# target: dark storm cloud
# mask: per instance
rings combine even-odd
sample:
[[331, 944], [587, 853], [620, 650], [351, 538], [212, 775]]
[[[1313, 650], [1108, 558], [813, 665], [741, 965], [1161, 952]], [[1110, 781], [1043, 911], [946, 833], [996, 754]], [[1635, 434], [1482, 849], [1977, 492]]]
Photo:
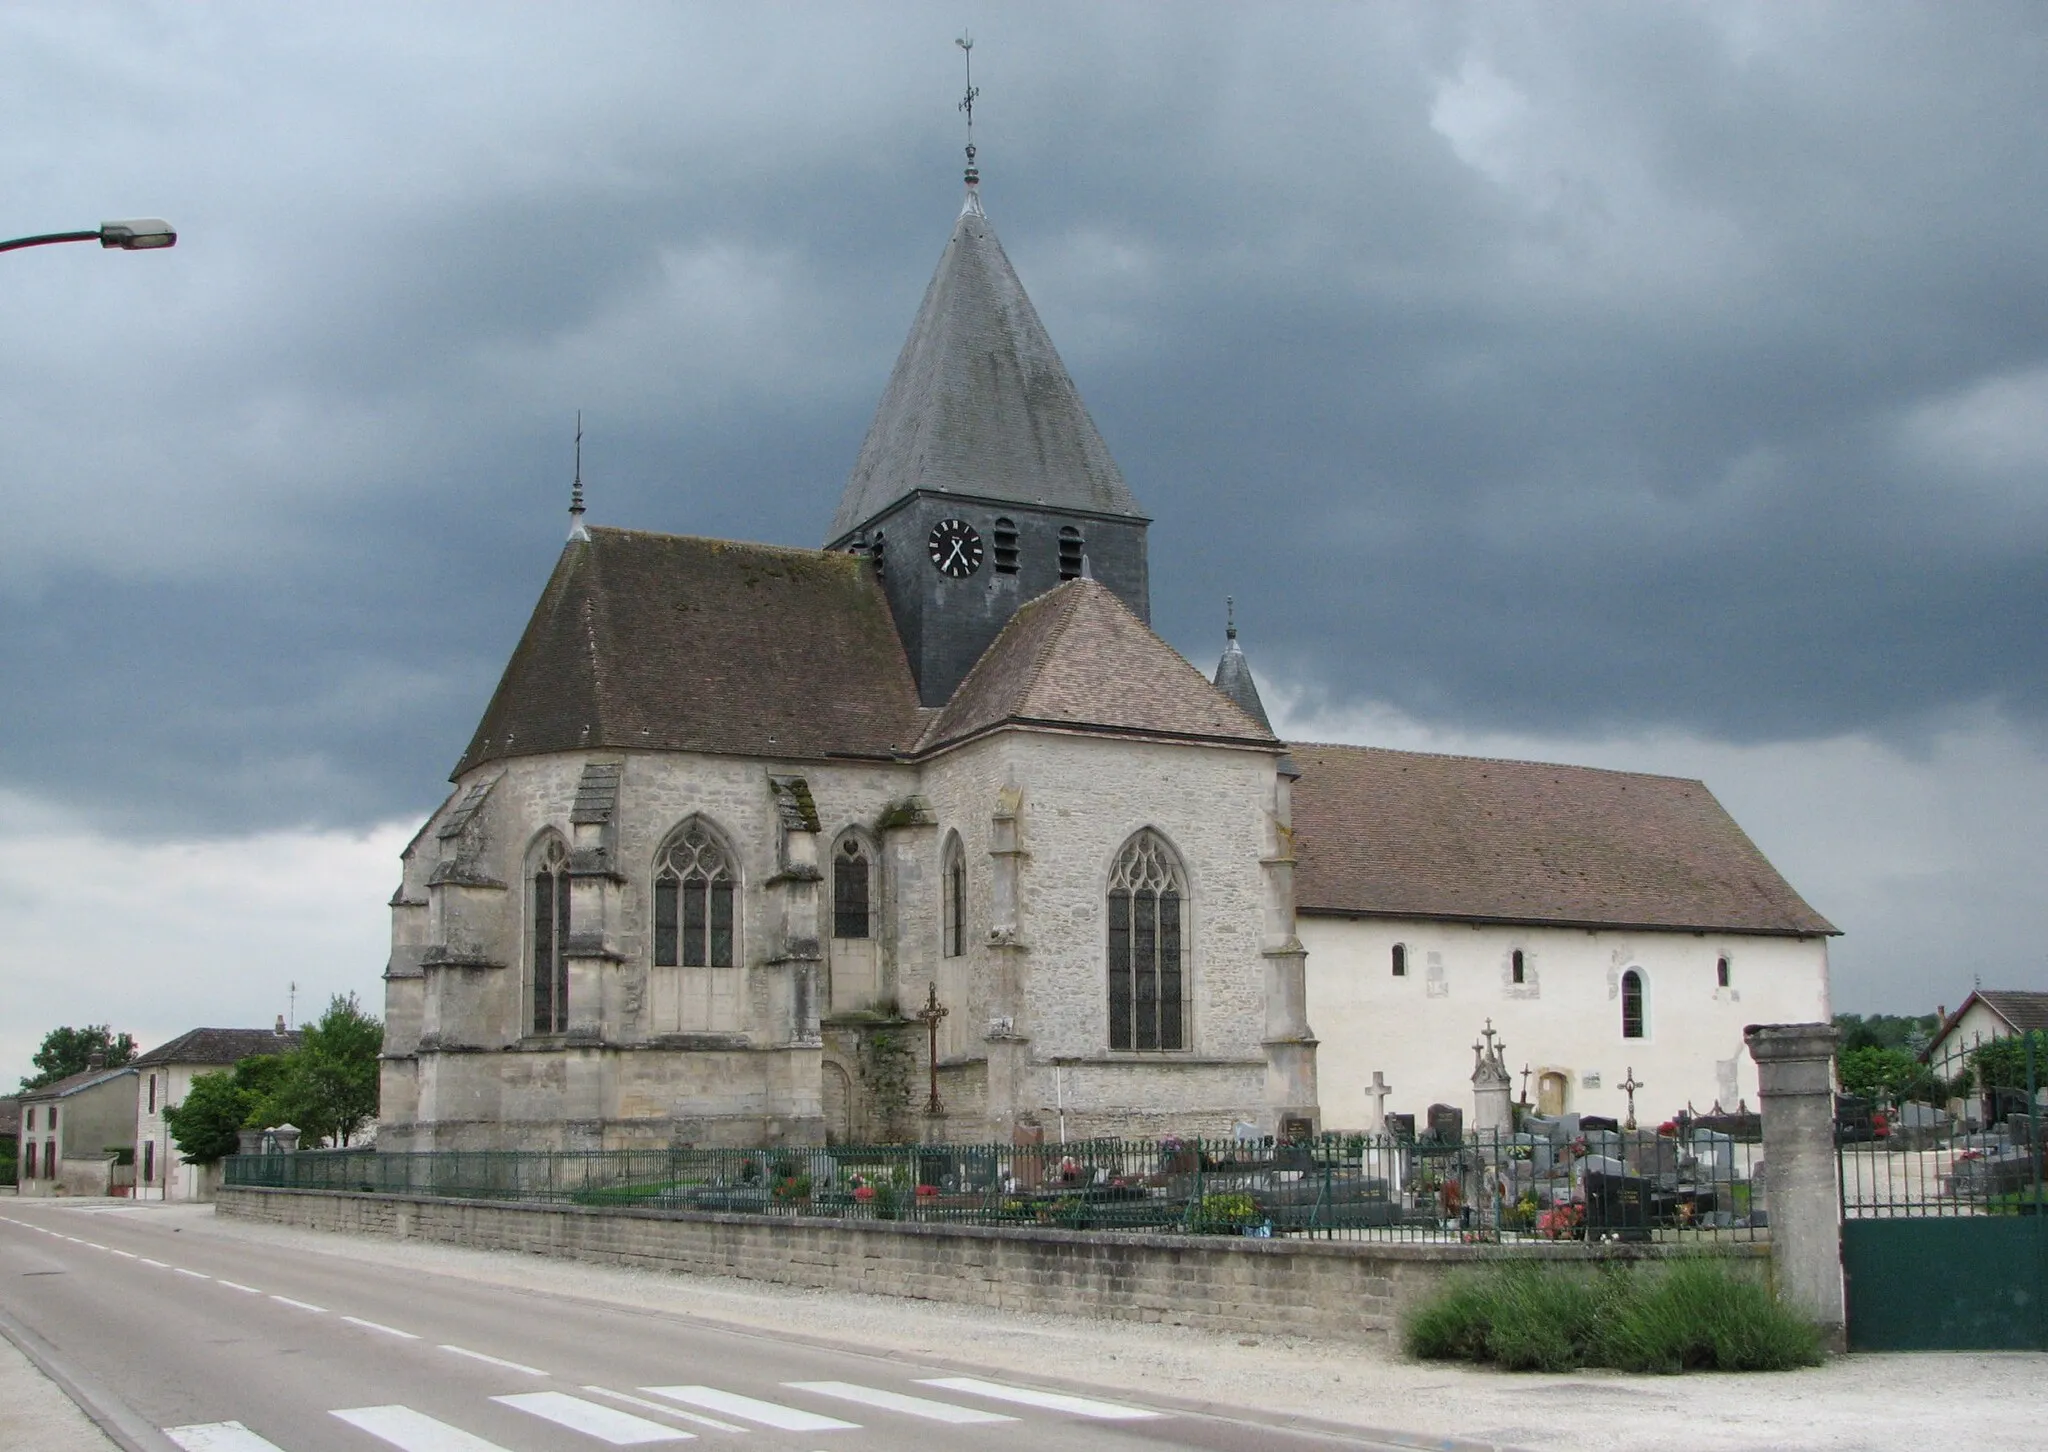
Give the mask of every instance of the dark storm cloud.
[[[1372, 8], [973, 11], [989, 210], [1140, 499], [1154, 515], [1155, 619], [1206, 662], [1226, 591], [1240, 597], [1257, 663], [1331, 704], [1375, 698], [1477, 731], [1670, 728], [1739, 742], [1906, 730], [1927, 713], [1985, 699], [2038, 723], [2048, 674], [2048, 280], [2041, 12], [2010, 7]], [[0, 497], [17, 527], [0, 545], [5, 782], [142, 833], [368, 821], [432, 804], [558, 548], [572, 409], [590, 411], [586, 471], [603, 522], [817, 544], [957, 205], [957, 11], [569, 9], [157, 9], [0, 20], [5, 224], [23, 232], [159, 208], [186, 233], [171, 255], [103, 258], [72, 248], [0, 258]]]

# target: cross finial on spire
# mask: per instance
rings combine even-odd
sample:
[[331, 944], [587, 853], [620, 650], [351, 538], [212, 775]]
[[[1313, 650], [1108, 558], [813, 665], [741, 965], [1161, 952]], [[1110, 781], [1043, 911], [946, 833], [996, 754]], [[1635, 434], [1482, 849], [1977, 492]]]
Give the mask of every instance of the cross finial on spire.
[[958, 109], [965, 113], [967, 128], [965, 183], [971, 189], [978, 185], [979, 177], [972, 132], [973, 118], [973, 104], [980, 91], [971, 82], [971, 52], [974, 43], [970, 33], [964, 33], [955, 42], [963, 51], [966, 69], [966, 88]]
[[583, 521], [585, 510], [583, 490], [580, 472], [580, 455], [583, 432], [581, 409], [576, 414], [574, 469], [572, 484], [572, 499], [570, 508], [571, 524], [569, 540], [589, 540], [589, 535]]

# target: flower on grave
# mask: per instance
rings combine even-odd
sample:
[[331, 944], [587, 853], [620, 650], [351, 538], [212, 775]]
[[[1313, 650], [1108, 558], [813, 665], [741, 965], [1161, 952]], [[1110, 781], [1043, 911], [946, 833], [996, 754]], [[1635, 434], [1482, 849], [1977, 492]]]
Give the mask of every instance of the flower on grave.
[[1080, 1170], [1077, 1162], [1071, 1157], [1066, 1157], [1061, 1160], [1059, 1168], [1059, 1175], [1062, 1181], [1071, 1183], [1079, 1177]]
[[938, 1186], [927, 1184], [919, 1184], [916, 1188], [916, 1196], [920, 1199], [932, 1199], [938, 1197], [939, 1191]]
[[1553, 1206], [1538, 1217], [1536, 1229], [1538, 1234], [1549, 1239], [1576, 1238], [1584, 1222], [1584, 1205], [1574, 1202], [1565, 1202]]
[[865, 1183], [858, 1183], [853, 1190], [853, 1196], [856, 1201], [863, 1203], [871, 1202], [875, 1198], [876, 1192], [873, 1186]]
[[1163, 1154], [1172, 1155], [1182, 1152], [1186, 1147], [1184, 1141], [1177, 1136], [1168, 1135], [1162, 1138], [1159, 1143], [1159, 1149]]
[[1675, 1120], [1667, 1120], [1658, 1126], [1656, 1133], [1663, 1137], [1676, 1137], [1678, 1133], [1678, 1127]]

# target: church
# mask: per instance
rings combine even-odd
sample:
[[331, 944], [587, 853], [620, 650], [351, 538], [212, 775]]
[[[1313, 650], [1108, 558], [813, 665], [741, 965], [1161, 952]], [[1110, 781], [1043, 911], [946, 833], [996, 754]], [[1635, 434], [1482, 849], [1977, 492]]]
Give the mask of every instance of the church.
[[1470, 1103], [1471, 1042], [1491, 1025], [1523, 1064], [1522, 1095], [1546, 1109], [1619, 1114], [1631, 1084], [1663, 1112], [1755, 1097], [1744, 1023], [1827, 1018], [1827, 922], [1804, 903], [1698, 781], [1279, 740], [1233, 628], [1212, 679], [1150, 630], [1147, 515], [1114, 461], [986, 216], [971, 163], [965, 200], [829, 525], [815, 551], [585, 525], [579, 492], [564, 549], [452, 778], [454, 790], [405, 850], [392, 912], [379, 1142], [381, 1149], [598, 1148], [1298, 1132], [1366, 1127], [1383, 1112]]

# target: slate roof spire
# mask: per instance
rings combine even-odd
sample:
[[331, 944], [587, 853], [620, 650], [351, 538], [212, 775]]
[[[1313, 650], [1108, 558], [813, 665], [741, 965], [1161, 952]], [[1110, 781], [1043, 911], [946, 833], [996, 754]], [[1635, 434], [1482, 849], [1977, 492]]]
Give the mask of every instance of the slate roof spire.
[[1226, 646], [1214, 676], [1214, 684], [1242, 710], [1270, 732], [1271, 724], [1258, 693], [1248, 661], [1238, 642], [1238, 635], [1234, 620], [1234, 597], [1226, 597]]
[[897, 501], [920, 491], [1144, 520], [1142, 514], [983, 211], [970, 150], [965, 201], [879, 405], [829, 531], [827, 548], [838, 548]]

